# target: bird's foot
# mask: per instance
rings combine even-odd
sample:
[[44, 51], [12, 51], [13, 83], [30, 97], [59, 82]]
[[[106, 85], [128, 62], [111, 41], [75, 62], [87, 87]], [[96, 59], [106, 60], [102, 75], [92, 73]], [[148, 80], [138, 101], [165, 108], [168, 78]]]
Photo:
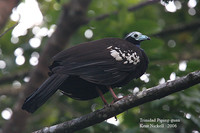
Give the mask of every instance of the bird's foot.
[[127, 95], [128, 96], [124, 96], [120, 98], [116, 97], [114, 99], [111, 103], [112, 104], [118, 101], [127, 97], [129, 96]]
[[103, 105], [104, 110], [106, 108], [110, 108], [111, 106], [111, 104], [107, 104], [109, 105]]
[[123, 99], [123, 97], [121, 98], [115, 97], [113, 101], [110, 103], [112, 104], [122, 99]]

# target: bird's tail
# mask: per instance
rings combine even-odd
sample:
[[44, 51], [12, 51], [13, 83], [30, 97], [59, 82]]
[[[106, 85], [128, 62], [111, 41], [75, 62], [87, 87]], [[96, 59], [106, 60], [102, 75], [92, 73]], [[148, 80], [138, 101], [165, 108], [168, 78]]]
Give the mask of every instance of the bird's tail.
[[53, 74], [31, 95], [27, 98], [26, 99], [22, 107], [22, 109], [23, 109], [31, 113], [35, 112], [38, 108], [42, 105], [57, 91], [59, 87], [65, 80], [68, 76], [67, 75], [63, 75]]

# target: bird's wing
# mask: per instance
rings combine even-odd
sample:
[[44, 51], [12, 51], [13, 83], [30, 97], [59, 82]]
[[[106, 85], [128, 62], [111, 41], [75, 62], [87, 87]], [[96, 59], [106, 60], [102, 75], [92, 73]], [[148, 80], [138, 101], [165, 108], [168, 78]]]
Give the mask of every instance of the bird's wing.
[[[105, 85], [112, 85], [118, 83], [122, 81], [128, 76], [132, 73], [132, 79], [133, 77], [138, 75], [136, 69], [136, 68], [140, 67], [140, 62], [135, 63], [131, 62], [131, 58], [127, 58], [128, 56], [128, 52], [133, 53], [135, 52], [139, 58], [143, 58], [142, 55], [141, 50], [137, 47], [130, 43], [121, 39], [111, 38], [107, 38], [109, 39], [104, 39], [92, 42], [86, 43], [81, 44], [72, 48], [66, 50], [60, 53], [54, 57], [54, 61], [52, 65], [50, 68], [53, 73], [58, 73], [70, 75], [77, 75], [81, 77], [83, 79], [96, 84]], [[123, 52], [127, 52], [124, 56], [124, 58], [122, 57]], [[122, 58], [118, 57], [121, 56]], [[122, 53], [119, 52], [121, 51]]]

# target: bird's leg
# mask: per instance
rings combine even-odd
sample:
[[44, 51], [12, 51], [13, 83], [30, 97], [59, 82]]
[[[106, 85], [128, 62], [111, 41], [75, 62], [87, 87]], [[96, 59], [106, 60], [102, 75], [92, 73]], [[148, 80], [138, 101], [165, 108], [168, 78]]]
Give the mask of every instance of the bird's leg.
[[121, 99], [122, 98], [118, 98], [111, 87], [108, 87], [109, 90], [112, 95], [112, 96], [114, 100], [112, 103], [113, 103]]
[[106, 100], [103, 95], [102, 91], [98, 88], [96, 86], [96, 89], [103, 102], [106, 107], [108, 104]]
[[118, 98], [111, 87], [108, 87], [109, 90], [112, 95], [113, 99], [115, 100], [119, 99]]
[[[112, 95], [113, 99], [114, 99], [111, 103], [111, 104], [121, 99], [122, 98], [118, 98], [111, 87], [108, 87], [109, 90]], [[116, 121], [117, 121], [117, 116], [114, 116]]]

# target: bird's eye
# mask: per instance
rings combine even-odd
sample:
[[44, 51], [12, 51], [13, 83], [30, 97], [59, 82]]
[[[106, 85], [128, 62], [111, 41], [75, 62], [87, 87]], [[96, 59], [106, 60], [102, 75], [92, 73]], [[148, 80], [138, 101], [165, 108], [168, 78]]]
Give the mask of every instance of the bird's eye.
[[134, 37], [138, 37], [138, 34], [134, 34]]

